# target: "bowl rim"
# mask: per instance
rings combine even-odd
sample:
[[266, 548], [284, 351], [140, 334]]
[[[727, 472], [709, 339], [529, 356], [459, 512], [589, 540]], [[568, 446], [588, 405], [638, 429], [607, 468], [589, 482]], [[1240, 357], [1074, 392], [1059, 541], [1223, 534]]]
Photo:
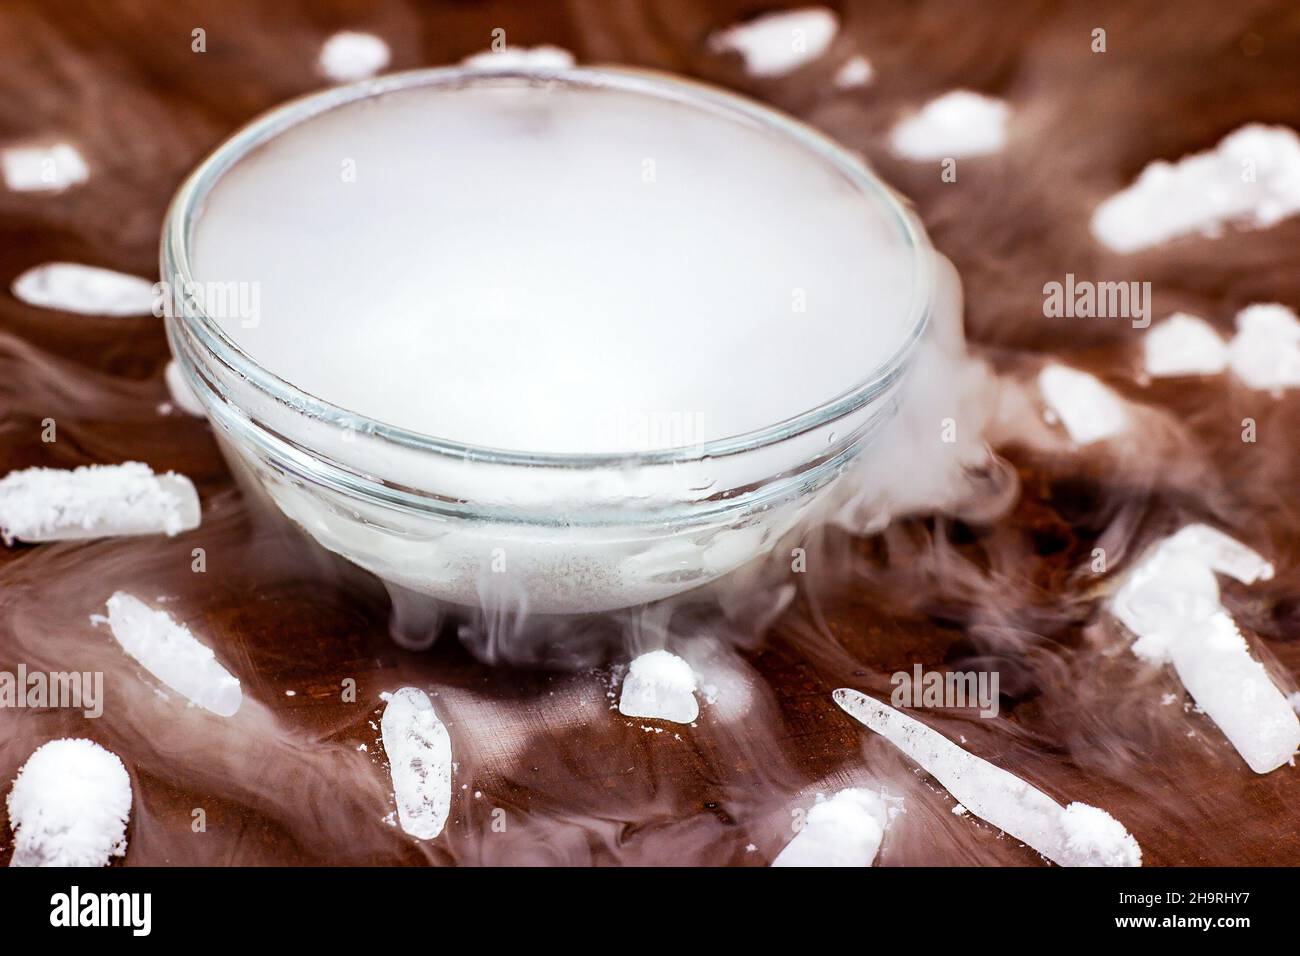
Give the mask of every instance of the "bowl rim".
[[906, 369], [935, 309], [936, 285], [933, 252], [925, 232], [903, 198], [870, 171], [860, 157], [808, 125], [770, 107], [704, 83], [657, 71], [624, 66], [526, 67], [438, 67], [392, 73], [299, 96], [258, 115], [217, 146], [182, 182], [167, 209], [162, 228], [160, 256], [163, 281], [182, 291], [194, 283], [189, 254], [194, 229], [211, 189], [229, 169], [276, 136], [318, 115], [358, 101], [421, 87], [457, 88], [505, 82], [540, 87], [556, 85], [647, 95], [708, 111], [785, 136], [830, 167], [884, 211], [911, 254], [912, 285], [902, 341], [896, 351], [854, 385], [821, 404], [768, 426], [704, 442], [661, 449], [588, 453], [513, 450], [446, 439], [372, 419], [303, 390], [252, 359], [189, 295], [182, 296], [179, 319], [214, 359], [276, 401], [301, 414], [408, 448], [465, 461], [575, 469], [679, 464], [735, 455], [787, 441], [858, 411], [889, 390]]

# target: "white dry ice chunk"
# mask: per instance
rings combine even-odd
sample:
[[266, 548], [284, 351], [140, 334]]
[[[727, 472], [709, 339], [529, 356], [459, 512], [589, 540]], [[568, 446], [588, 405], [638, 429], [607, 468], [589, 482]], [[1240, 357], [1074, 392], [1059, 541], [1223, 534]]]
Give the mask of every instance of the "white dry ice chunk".
[[164, 376], [168, 390], [174, 404], [189, 414], [197, 416], [205, 416], [205, 410], [198, 398], [185, 380], [180, 368], [174, 360], [166, 365]]
[[87, 164], [75, 146], [60, 142], [47, 145], [30, 145], [9, 147], [0, 151], [0, 171], [8, 189], [17, 192], [59, 192], [86, 181], [89, 175]]
[[452, 754], [449, 734], [437, 716], [428, 695], [415, 688], [407, 687], [382, 697], [386, 704], [381, 720], [382, 741], [389, 762], [399, 822], [405, 832], [419, 839], [433, 839], [441, 833], [449, 814], [452, 784]]
[[198, 495], [188, 478], [171, 472], [157, 476], [145, 463], [129, 462], [118, 465], [88, 465], [73, 469], [31, 468], [11, 472], [0, 481], [0, 536], [9, 545], [16, 539], [31, 542], [154, 534], [174, 535], [198, 527], [201, 515]]
[[9, 866], [96, 867], [107, 865], [111, 858], [126, 855], [126, 828], [132, 805], [131, 780], [119, 757], [90, 740], [66, 738], [48, 742], [31, 754], [15, 779], [7, 799], [7, 809], [15, 845]]
[[1004, 148], [1011, 111], [1007, 103], [999, 99], [963, 90], [949, 92], [930, 101], [917, 112], [900, 120], [890, 133], [891, 148], [897, 156], [917, 161], [993, 154]]
[[575, 62], [572, 53], [560, 47], [549, 45], [541, 45], [533, 47], [516, 47], [507, 45], [499, 50], [488, 50], [464, 58], [461, 62], [462, 66], [480, 70], [553, 69], [565, 69], [573, 67]]
[[1251, 655], [1249, 646], [1222, 605], [1216, 571], [1248, 584], [1272, 578], [1275, 569], [1262, 556], [1229, 536], [1206, 525], [1193, 524], [1149, 549], [1128, 574], [1108, 605], [1111, 611], [1136, 638], [1130, 647], [1137, 656], [1154, 663], [1170, 663], [1199, 708], [1210, 717], [1256, 773], [1266, 773], [1289, 762], [1300, 745], [1300, 720], [1280, 689], [1272, 681], [1263, 665]]
[[1081, 802], [1073, 802], [1066, 806], [1061, 820], [1064, 831], [1065, 851], [1075, 866], [1108, 867], [1128, 867], [1141, 865], [1140, 848], [1121, 823], [1104, 810]]
[[1206, 619], [1222, 609], [1215, 572], [1226, 574], [1246, 584], [1273, 578], [1274, 567], [1256, 552], [1220, 531], [1204, 524], [1191, 524], [1151, 548], [1125, 576], [1121, 586], [1111, 599], [1110, 610], [1138, 639], [1131, 648], [1139, 656], [1157, 664], [1171, 661], [1170, 647], [1187, 623]]
[[752, 76], [770, 78], [786, 75], [823, 55], [839, 31], [839, 18], [832, 10], [822, 7], [809, 7], [764, 15], [716, 32], [709, 37], [709, 47], [715, 53], [738, 53], [744, 60], [746, 71]]
[[1219, 587], [1213, 571], [1203, 561], [1188, 555], [1157, 549], [1127, 574], [1121, 587], [1111, 599], [1110, 610], [1135, 636], [1131, 649], [1135, 655], [1149, 662], [1158, 664], [1171, 662], [1170, 647], [1188, 621], [1203, 621], [1221, 609]]
[[1228, 345], [1228, 362], [1235, 375], [1251, 388], [1273, 391], [1300, 387], [1300, 321], [1293, 310], [1279, 304], [1256, 304], [1241, 310], [1236, 317], [1237, 333]]
[[1164, 546], [1172, 553], [1187, 555], [1198, 560], [1215, 571], [1229, 576], [1247, 585], [1273, 578], [1275, 571], [1273, 565], [1257, 552], [1223, 532], [1204, 524], [1191, 524], [1184, 527], [1165, 541]]
[[862, 788], [849, 788], [840, 791], [830, 798], [817, 803], [807, 811], [803, 826], [772, 862], [773, 867], [865, 867], [873, 864], [890, 817], [885, 802], [879, 795]]
[[657, 650], [637, 657], [631, 662], [623, 684], [619, 704], [619, 712], [626, 716], [661, 719], [678, 723], [689, 724], [696, 720], [700, 711], [695, 695], [696, 677], [691, 667], [685, 660], [664, 650]]
[[1228, 347], [1213, 327], [1203, 319], [1179, 311], [1150, 328], [1144, 338], [1144, 362], [1146, 373], [1155, 378], [1219, 374], [1226, 368], [1228, 361]]
[[115, 639], [126, 652], [165, 685], [200, 707], [223, 717], [233, 716], [240, 708], [242, 701], [241, 683], [220, 664], [211, 648], [197, 640], [187, 627], [175, 621], [166, 612], [153, 609], [129, 594], [116, 591], [107, 602], [108, 617], [92, 616], [92, 622], [107, 622]]
[[939, 733], [891, 707], [850, 689], [836, 689], [832, 698], [848, 714], [887, 739], [934, 777], [970, 812], [1030, 846], [1050, 860], [1062, 866], [1141, 866], [1141, 853], [1138, 844], [1125, 828], [1102, 810], [1078, 802], [1066, 808], [1024, 780], [964, 750]]
[[21, 274], [12, 282], [11, 291], [15, 297], [31, 306], [82, 314], [120, 317], [153, 314], [156, 298], [154, 285], [146, 279], [106, 269], [74, 263], [54, 262], [32, 267]]
[[839, 89], [850, 89], [862, 87], [868, 85], [874, 77], [874, 71], [868, 59], [861, 55], [854, 55], [843, 63], [836, 73], [833, 79], [834, 86]]
[[351, 82], [371, 77], [387, 67], [391, 58], [389, 47], [383, 39], [371, 34], [344, 30], [329, 37], [323, 45], [318, 58], [318, 67], [325, 76], [337, 82]]
[[1174, 163], [1158, 160], [1147, 165], [1132, 185], [1107, 199], [1096, 208], [1091, 221], [1092, 234], [1109, 248], [1122, 253], [1132, 253], [1191, 233], [1217, 237], [1228, 223], [1254, 228], [1266, 228], [1300, 211], [1300, 138], [1293, 129], [1251, 123], [1226, 136], [1215, 149], [1190, 155]]
[[1251, 768], [1258, 773], [1267, 773], [1290, 762], [1300, 745], [1300, 721], [1287, 698], [1272, 681], [1262, 663], [1255, 659], [1232, 618], [1226, 611], [1220, 611], [1205, 619], [1190, 623], [1170, 647], [1171, 660], [1180, 680], [1198, 707], [1210, 717]]
[[1114, 436], [1128, 429], [1129, 417], [1121, 398], [1090, 374], [1060, 365], [1050, 364], [1041, 369], [1037, 380], [1040, 391], [1048, 407], [1064, 426], [1075, 444], [1085, 445]]

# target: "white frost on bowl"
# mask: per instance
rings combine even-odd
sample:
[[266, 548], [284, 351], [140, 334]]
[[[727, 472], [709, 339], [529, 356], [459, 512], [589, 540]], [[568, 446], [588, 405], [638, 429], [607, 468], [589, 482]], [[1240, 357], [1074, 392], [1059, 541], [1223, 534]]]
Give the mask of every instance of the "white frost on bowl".
[[917, 112], [900, 120], [890, 133], [891, 148], [897, 156], [918, 161], [993, 154], [1005, 146], [1011, 110], [1007, 103], [999, 99], [964, 90], [956, 90], [933, 99]]
[[15, 839], [11, 867], [101, 867], [127, 852], [126, 829], [132, 806], [131, 780], [119, 757], [90, 740], [67, 738], [50, 741], [32, 753], [19, 771], [7, 799], [7, 811]]
[[13, 146], [0, 150], [0, 171], [8, 189], [17, 192], [60, 192], [86, 181], [90, 175], [87, 164], [75, 146], [64, 141], [47, 145], [33, 145]]
[[336, 82], [350, 82], [372, 77], [388, 66], [392, 55], [387, 44], [381, 37], [361, 32], [343, 31], [330, 36], [322, 47], [318, 60], [318, 67], [325, 76]]
[[1274, 391], [1300, 387], [1300, 323], [1294, 311], [1280, 304], [1256, 304], [1243, 309], [1236, 317], [1237, 333], [1228, 345], [1228, 363], [1235, 375], [1251, 388]]
[[134, 596], [118, 591], [107, 600], [108, 617], [92, 616], [92, 623], [106, 623], [122, 649], [165, 685], [204, 709], [223, 717], [233, 716], [243, 703], [240, 681], [228, 672], [216, 658], [212, 649], [198, 640], [185, 625], [178, 623], [164, 611], [152, 609]]
[[809, 7], [794, 10], [767, 14], [716, 32], [709, 37], [709, 49], [715, 53], [737, 53], [743, 58], [747, 72], [754, 77], [771, 78], [784, 76], [817, 59], [824, 54], [838, 33], [839, 19], [833, 11], [824, 7]]
[[562, 48], [551, 45], [541, 45], [533, 47], [517, 47], [508, 45], [498, 50], [489, 50], [468, 56], [461, 61], [462, 66], [479, 70], [550, 69], [567, 69], [574, 66], [575, 59], [572, 53]]
[[1150, 328], [1144, 338], [1144, 363], [1147, 374], [1157, 378], [1219, 374], [1228, 364], [1228, 347], [1213, 327], [1203, 319], [1186, 313], [1178, 312]]
[[773, 867], [864, 867], [873, 865], [891, 815], [882, 796], [862, 788], [848, 788], [838, 792], [828, 799], [820, 800], [807, 812], [803, 826], [772, 862]]
[[1050, 364], [1041, 369], [1038, 378], [1038, 387], [1047, 406], [1065, 428], [1075, 443], [1085, 445], [1112, 437], [1125, 431], [1129, 425], [1129, 416], [1120, 397], [1090, 374], [1060, 365]]
[[1093, 236], [1116, 252], [1131, 253], [1191, 234], [1218, 237], [1228, 223], [1262, 230], [1300, 211], [1300, 139], [1294, 129], [1250, 123], [1225, 137], [1215, 149], [1189, 155], [1174, 163], [1158, 160], [1146, 165], [1132, 185], [1101, 202], [1090, 219]]
[[199, 526], [201, 515], [198, 495], [188, 478], [172, 472], [157, 475], [144, 463], [129, 462], [118, 465], [88, 465], [69, 470], [37, 467], [11, 472], [0, 481], [0, 537], [9, 545], [15, 540], [37, 542], [155, 534], [175, 535]]
[[120, 316], [148, 315], [154, 313], [156, 298], [154, 284], [145, 279], [111, 270], [76, 263], [54, 262], [27, 269], [12, 282], [11, 291], [16, 298], [32, 306], [89, 315]]
[[450, 736], [435, 711], [428, 695], [416, 688], [405, 686], [394, 693], [381, 695], [386, 704], [381, 720], [382, 743], [389, 762], [399, 822], [405, 832], [419, 839], [433, 839], [442, 832], [449, 814], [452, 783], [452, 756]]
[[619, 704], [619, 712], [626, 716], [660, 719], [685, 724], [692, 723], [698, 717], [699, 707], [695, 694], [696, 677], [691, 667], [685, 660], [664, 650], [657, 650], [637, 657], [631, 663], [623, 684]]

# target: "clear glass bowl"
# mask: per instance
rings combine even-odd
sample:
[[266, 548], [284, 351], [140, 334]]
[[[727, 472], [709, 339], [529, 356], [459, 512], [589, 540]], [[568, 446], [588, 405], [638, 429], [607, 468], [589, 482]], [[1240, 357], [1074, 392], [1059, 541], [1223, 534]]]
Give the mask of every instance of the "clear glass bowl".
[[453, 68], [397, 74], [308, 95], [261, 116], [222, 144], [180, 187], [163, 225], [161, 275], [182, 291], [193, 282], [189, 255], [194, 228], [214, 183], [246, 155], [291, 126], [352, 101], [416, 87], [459, 89], [479, 83], [514, 83], [544, 90], [554, 84], [636, 93], [743, 121], [806, 151], [810, 162], [827, 164], [882, 211], [911, 257], [912, 287], [902, 346], [881, 366], [865, 370], [860, 383], [821, 405], [759, 430], [697, 445], [631, 454], [561, 454], [509, 451], [454, 442], [376, 422], [303, 391], [252, 360], [189, 295], [167, 315], [168, 339], [183, 377], [203, 405], [232, 468], [319, 543], [394, 584], [456, 604], [500, 606], [501, 600], [530, 613], [584, 613], [634, 606], [701, 586], [769, 552], [781, 538], [833, 500], [832, 487], [896, 408], [897, 391], [936, 303], [935, 257], [920, 225], [899, 200], [855, 156], [810, 128], [763, 106], [712, 88], [662, 75], [619, 68], [475, 71]]

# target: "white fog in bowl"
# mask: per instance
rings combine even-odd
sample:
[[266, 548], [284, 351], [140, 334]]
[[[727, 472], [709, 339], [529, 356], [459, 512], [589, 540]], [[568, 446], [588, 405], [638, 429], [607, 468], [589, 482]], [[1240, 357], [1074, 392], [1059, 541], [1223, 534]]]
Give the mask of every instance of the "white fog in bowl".
[[233, 168], [214, 187], [194, 232], [193, 270], [198, 282], [257, 282], [260, 316], [218, 315], [224, 329], [255, 361], [302, 390], [377, 421], [466, 444], [535, 452], [624, 452], [694, 444], [749, 432], [803, 413], [854, 387], [901, 346], [914, 276], [909, 256], [885, 210], [801, 146], [761, 128], [678, 103], [618, 91], [488, 85], [468, 90], [412, 89], [345, 106], [292, 128]]

